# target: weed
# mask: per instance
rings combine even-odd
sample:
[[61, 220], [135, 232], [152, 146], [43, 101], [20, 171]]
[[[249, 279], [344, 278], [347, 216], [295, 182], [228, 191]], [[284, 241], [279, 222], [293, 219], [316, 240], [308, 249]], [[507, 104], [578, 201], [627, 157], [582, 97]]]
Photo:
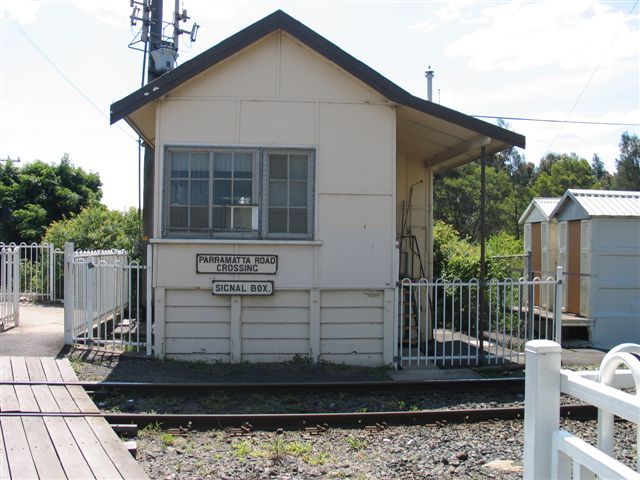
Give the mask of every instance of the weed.
[[420, 411], [420, 408], [416, 405], [412, 405], [409, 409], [409, 411], [414, 412]]
[[231, 445], [231, 446], [234, 451], [235, 456], [239, 458], [245, 458], [253, 453], [253, 448], [249, 440], [243, 440], [238, 442]]
[[161, 436], [161, 440], [164, 446], [167, 447], [172, 446], [175, 442], [175, 437], [173, 434], [169, 433], [165, 433]]
[[303, 455], [302, 459], [306, 463], [313, 466], [322, 465], [326, 463], [331, 457], [329, 453], [325, 452], [319, 452], [311, 454]]
[[345, 439], [345, 442], [348, 444], [352, 451], [360, 451], [366, 448], [367, 444], [367, 440], [353, 436], [350, 436]]
[[159, 433], [161, 429], [161, 424], [156, 422], [157, 423], [152, 423], [144, 427], [143, 429], [139, 430], [138, 435], [140, 437], [147, 437], [155, 435]]
[[364, 413], [368, 412], [368, 408], [366, 407], [361, 407], [356, 410], [357, 413]]
[[402, 401], [399, 401], [397, 405], [399, 410], [404, 411], [406, 410], [406, 402]]

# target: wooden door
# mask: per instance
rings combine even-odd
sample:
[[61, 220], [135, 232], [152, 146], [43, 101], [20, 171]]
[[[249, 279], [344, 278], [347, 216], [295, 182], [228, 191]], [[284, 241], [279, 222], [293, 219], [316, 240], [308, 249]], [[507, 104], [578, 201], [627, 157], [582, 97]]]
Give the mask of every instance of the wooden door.
[[[532, 223], [531, 234], [531, 249], [532, 255], [531, 259], [532, 263], [532, 268], [534, 277], [542, 278], [541, 257], [541, 223]], [[534, 288], [534, 305], [540, 305], [540, 287], [538, 286]]]
[[568, 235], [567, 270], [565, 278], [567, 279], [567, 297], [566, 312], [576, 314], [580, 314], [580, 265], [581, 243], [581, 220], [568, 221]]

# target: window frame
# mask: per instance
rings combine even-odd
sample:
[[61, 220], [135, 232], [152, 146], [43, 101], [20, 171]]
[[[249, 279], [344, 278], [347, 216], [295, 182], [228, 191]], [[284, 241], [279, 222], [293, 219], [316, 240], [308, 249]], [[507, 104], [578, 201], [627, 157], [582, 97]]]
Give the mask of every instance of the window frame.
[[[315, 240], [315, 149], [296, 147], [223, 146], [211, 145], [165, 145], [163, 151], [162, 176], [160, 198], [161, 213], [160, 238], [178, 239], [273, 240]], [[253, 154], [252, 203], [247, 205], [256, 207], [258, 212], [258, 230], [240, 231], [212, 229], [213, 214], [214, 152], [249, 153]], [[268, 233], [269, 183], [269, 158], [270, 154], [297, 155], [306, 155], [308, 160], [307, 165], [307, 233]], [[189, 162], [189, 176], [184, 179], [189, 181], [187, 195], [189, 202], [187, 206], [187, 228], [170, 227], [171, 164], [174, 152], [192, 153], [197, 152], [208, 153], [209, 163], [208, 228], [192, 230], [190, 226], [189, 214], [191, 206], [190, 190], [191, 186], [191, 165]]]

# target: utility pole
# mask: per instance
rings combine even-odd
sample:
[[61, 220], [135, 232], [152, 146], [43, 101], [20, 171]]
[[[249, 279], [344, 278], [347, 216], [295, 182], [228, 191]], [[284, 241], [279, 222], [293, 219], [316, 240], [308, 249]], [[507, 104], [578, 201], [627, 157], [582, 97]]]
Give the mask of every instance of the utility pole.
[[[178, 54], [178, 39], [181, 34], [189, 34], [191, 42], [195, 42], [199, 26], [195, 22], [190, 30], [184, 30], [180, 28], [180, 21], [185, 22], [190, 18], [185, 10], [179, 11], [179, 0], [175, 0], [175, 8], [172, 22], [163, 22], [163, 0], [130, 0], [130, 5], [133, 9], [131, 16], [131, 25], [136, 26], [138, 21], [143, 22], [139, 33], [128, 47], [144, 51], [143, 63], [142, 82], [144, 86], [145, 72], [147, 83], [150, 83], [175, 67]], [[153, 235], [153, 211], [155, 164], [155, 153], [154, 146], [145, 144], [142, 173], [144, 184], [142, 205], [143, 217], [143, 240], [145, 244]], [[170, 37], [164, 35], [164, 26], [173, 27], [173, 33]], [[143, 43], [143, 48], [139, 47], [139, 43]], [[141, 169], [139, 164], [139, 176]]]

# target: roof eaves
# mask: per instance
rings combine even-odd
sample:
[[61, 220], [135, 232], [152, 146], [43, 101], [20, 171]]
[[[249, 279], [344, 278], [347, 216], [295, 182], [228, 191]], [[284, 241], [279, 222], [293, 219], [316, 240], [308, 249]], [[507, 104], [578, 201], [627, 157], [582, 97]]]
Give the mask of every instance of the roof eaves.
[[201, 54], [155, 80], [124, 98], [111, 105], [111, 120], [112, 124], [149, 102], [160, 97], [196, 75], [234, 54], [272, 32], [282, 29], [368, 85], [392, 101], [499, 140], [517, 147], [525, 148], [525, 137], [521, 135], [440, 105], [414, 96], [302, 23], [282, 11], [278, 10], [228, 38]]

